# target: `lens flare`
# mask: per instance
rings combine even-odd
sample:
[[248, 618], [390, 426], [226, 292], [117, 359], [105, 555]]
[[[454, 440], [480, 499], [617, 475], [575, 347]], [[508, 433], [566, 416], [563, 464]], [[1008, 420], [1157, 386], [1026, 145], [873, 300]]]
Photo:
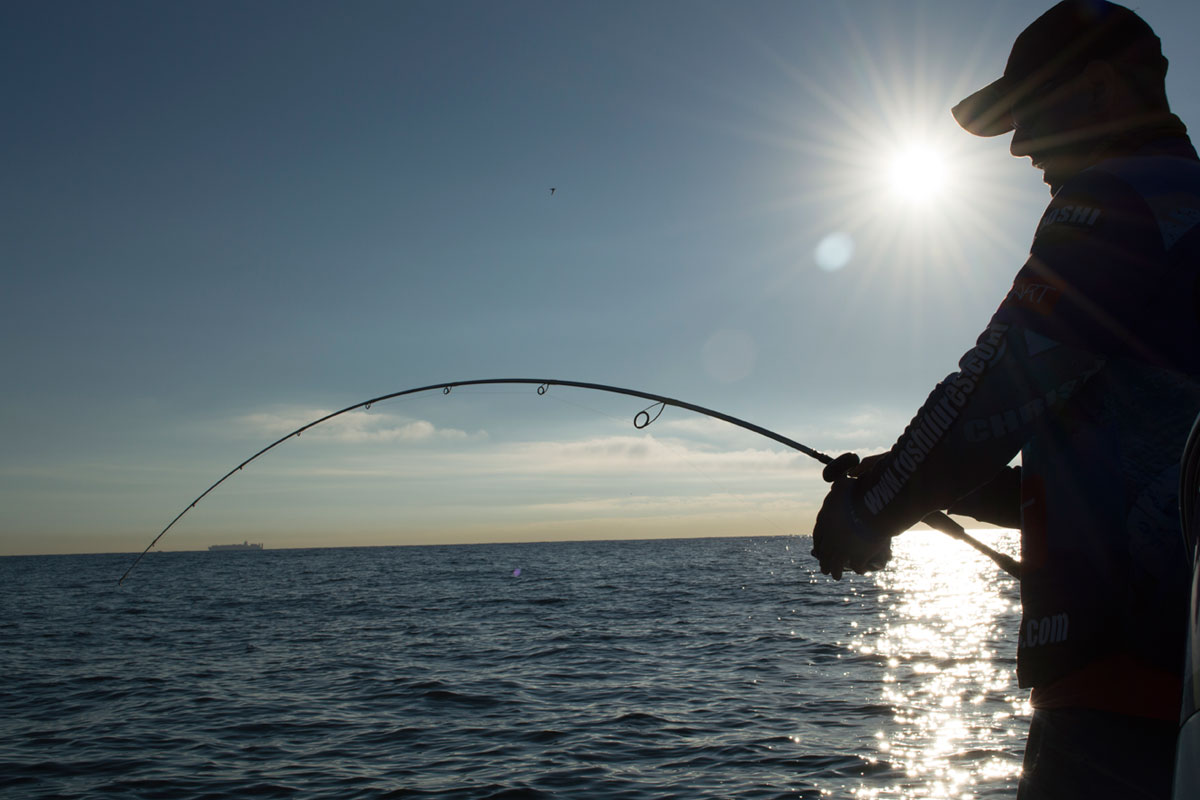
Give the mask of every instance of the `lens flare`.
[[853, 257], [855, 247], [853, 238], [849, 234], [842, 232], [833, 232], [821, 239], [814, 251], [814, 259], [819, 267], [826, 272], [836, 271], [847, 265]]

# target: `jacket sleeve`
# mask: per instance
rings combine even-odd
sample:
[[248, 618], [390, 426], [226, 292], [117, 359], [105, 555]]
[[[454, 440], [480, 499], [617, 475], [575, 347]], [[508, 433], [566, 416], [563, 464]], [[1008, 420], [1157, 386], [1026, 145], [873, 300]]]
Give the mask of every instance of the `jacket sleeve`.
[[955, 501], [946, 511], [951, 514], [968, 516], [981, 521], [1009, 528], [1021, 528], [1020, 494], [1021, 468], [1017, 466], [1010, 466], [1001, 469], [992, 479]]
[[1103, 360], [1090, 352], [1058, 344], [1048, 346], [1023, 327], [994, 318], [975, 345], [959, 362], [959, 369], [937, 385], [892, 448], [856, 484], [855, 501], [861, 518], [876, 531], [893, 535], [907, 529], [932, 511], [948, 508], [1001, 473], [1041, 423], [1044, 416], [1062, 407], [1103, 364]]

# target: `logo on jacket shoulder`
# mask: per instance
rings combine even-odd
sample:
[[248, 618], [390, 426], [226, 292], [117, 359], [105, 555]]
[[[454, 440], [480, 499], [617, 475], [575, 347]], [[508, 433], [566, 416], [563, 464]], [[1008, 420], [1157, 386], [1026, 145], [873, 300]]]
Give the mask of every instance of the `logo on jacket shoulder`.
[[1052, 207], [1047, 210], [1039, 224], [1037, 230], [1039, 234], [1050, 225], [1059, 224], [1068, 224], [1081, 227], [1093, 227], [1101, 214], [1101, 209], [1089, 206], [1077, 205]]

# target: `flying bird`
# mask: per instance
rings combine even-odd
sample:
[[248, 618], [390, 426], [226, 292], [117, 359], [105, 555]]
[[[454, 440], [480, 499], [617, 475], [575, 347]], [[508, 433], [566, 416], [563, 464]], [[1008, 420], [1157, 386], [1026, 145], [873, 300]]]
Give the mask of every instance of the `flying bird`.
[[550, 187], [549, 192], [550, 190], [550, 195], [553, 196], [556, 190], [556, 187]]

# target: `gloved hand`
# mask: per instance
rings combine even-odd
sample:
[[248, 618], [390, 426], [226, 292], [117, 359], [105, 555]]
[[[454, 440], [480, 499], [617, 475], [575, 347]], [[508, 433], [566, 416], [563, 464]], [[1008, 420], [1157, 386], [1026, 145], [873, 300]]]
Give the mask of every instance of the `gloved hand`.
[[859, 460], [858, 464], [850, 468], [846, 474], [851, 477], [858, 478], [867, 474], [880, 459], [888, 454], [885, 452], [863, 457]]
[[840, 478], [833, 483], [817, 516], [813, 532], [813, 556], [819, 560], [821, 571], [839, 581], [845, 569], [850, 568], [859, 574], [883, 568], [891, 558], [890, 536], [873, 531], [860, 520], [853, 507], [853, 495], [856, 478]]

